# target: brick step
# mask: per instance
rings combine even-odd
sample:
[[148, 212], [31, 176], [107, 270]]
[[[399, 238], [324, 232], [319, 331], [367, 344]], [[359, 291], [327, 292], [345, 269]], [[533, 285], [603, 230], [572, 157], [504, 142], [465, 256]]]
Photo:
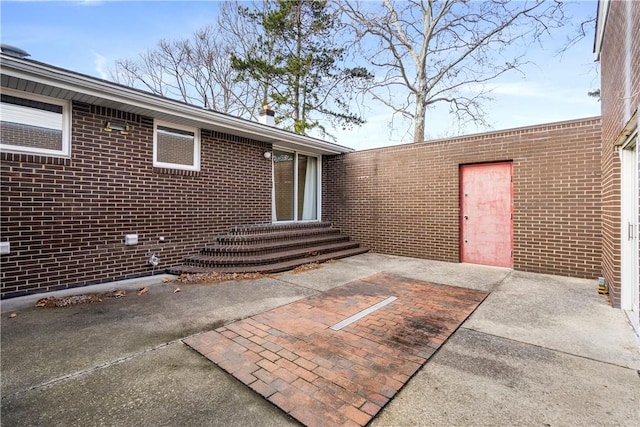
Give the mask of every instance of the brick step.
[[320, 236], [331, 234], [339, 234], [340, 230], [335, 228], [325, 227], [308, 227], [296, 229], [294, 228], [281, 230], [275, 229], [272, 231], [264, 231], [259, 233], [241, 234], [229, 234], [218, 236], [215, 241], [219, 244], [230, 244], [232, 245], [255, 242], [262, 242], [282, 240], [296, 239], [305, 237]]
[[221, 241], [220, 243], [206, 246], [201, 250], [201, 255], [216, 256], [246, 256], [262, 254], [267, 254], [292, 248], [305, 248], [325, 244], [349, 241], [349, 237], [338, 233], [332, 233], [330, 234], [324, 234], [308, 236], [301, 238], [288, 238], [283, 240], [282, 238], [271, 238], [263, 240], [258, 240], [250, 244], [246, 242], [232, 244], [227, 241]]
[[266, 233], [281, 231], [310, 229], [327, 228], [331, 228], [332, 224], [324, 222], [305, 222], [301, 223], [277, 224], [267, 223], [269, 224], [261, 224], [245, 225], [233, 226], [228, 229], [228, 234], [233, 235], [246, 235]]
[[168, 268], [166, 273], [179, 275], [182, 274], [190, 274], [209, 273], [214, 272], [222, 274], [231, 273], [261, 273], [266, 274], [277, 273], [293, 269], [297, 267], [311, 263], [320, 263], [336, 259], [344, 258], [368, 252], [369, 248], [358, 247], [340, 251], [327, 253], [270, 264], [250, 266], [238, 266], [215, 268], [196, 266], [181, 265]]
[[360, 248], [359, 243], [351, 242], [348, 236], [343, 235], [329, 223], [312, 222], [304, 223], [270, 224], [244, 225], [230, 227], [228, 233], [217, 237], [214, 243], [205, 246], [199, 253], [185, 258], [182, 265], [169, 268], [167, 271], [175, 274], [190, 273], [202, 273], [214, 271], [222, 273], [248, 273], [257, 272], [266, 273], [283, 271], [313, 262], [321, 262], [367, 252], [367, 248]]
[[349, 241], [336, 243], [326, 244], [275, 252], [266, 254], [243, 256], [228, 256], [218, 255], [214, 256], [206, 255], [194, 255], [186, 257], [183, 262], [184, 264], [205, 267], [223, 267], [232, 265], [245, 266], [252, 266], [277, 263], [300, 258], [306, 258], [317, 255], [326, 253], [335, 252], [357, 248], [360, 244]]

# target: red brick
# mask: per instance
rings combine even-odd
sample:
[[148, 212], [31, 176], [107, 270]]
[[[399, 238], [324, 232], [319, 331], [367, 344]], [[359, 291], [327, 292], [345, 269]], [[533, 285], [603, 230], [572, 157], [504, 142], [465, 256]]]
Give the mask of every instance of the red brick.
[[346, 390], [329, 381], [324, 378], [319, 377], [312, 383], [320, 389], [332, 395], [353, 406], [359, 407], [367, 401], [363, 397], [355, 393]]
[[254, 376], [262, 381], [267, 384], [269, 384], [273, 383], [276, 379], [274, 375], [267, 371], [263, 369], [260, 369], [252, 373]]
[[292, 416], [302, 423], [305, 427], [323, 427], [327, 425], [325, 417], [319, 414], [317, 414], [307, 408], [303, 406], [298, 406], [291, 411], [290, 415]]
[[295, 380], [299, 378], [298, 376], [291, 372], [283, 368], [280, 368], [271, 373], [273, 374], [273, 375], [286, 381], [289, 383], [293, 383]]
[[268, 400], [277, 406], [281, 409], [286, 412], [290, 412], [295, 406], [294, 402], [291, 401], [289, 397], [285, 396], [281, 392], [277, 392], [268, 397]]
[[315, 381], [318, 376], [312, 372], [300, 367], [298, 367], [292, 371], [294, 374], [305, 380], [309, 382], [311, 382]]
[[311, 371], [317, 367], [318, 365], [302, 357], [298, 358], [299, 359], [294, 360], [294, 363], [298, 365], [307, 370]]
[[233, 339], [239, 336], [238, 335], [238, 334], [230, 330], [223, 330], [225, 331], [221, 332], [221, 335], [225, 336], [226, 338]]
[[307, 381], [301, 378], [298, 378], [291, 384], [295, 387], [299, 389], [309, 395], [313, 395], [318, 391], [318, 387]]
[[250, 385], [259, 380], [254, 376], [247, 370], [240, 370], [233, 373], [234, 377], [246, 385]]
[[279, 369], [280, 369], [280, 367], [272, 362], [269, 361], [265, 359], [264, 359], [260, 361], [256, 363], [256, 364], [264, 369], [269, 372], [272, 373]]
[[338, 410], [345, 405], [345, 401], [341, 399], [337, 396], [326, 391], [318, 388], [313, 397], [333, 410], [337, 411]]
[[272, 362], [275, 362], [282, 358], [281, 357], [274, 353], [268, 350], [264, 350], [259, 353], [259, 355], [262, 357]]
[[349, 405], [346, 405], [340, 409], [340, 412], [358, 424], [363, 426], [367, 424], [372, 417], [368, 414], [363, 412], [358, 409], [353, 407]]
[[371, 402], [366, 402], [361, 408], [360, 406], [360, 410], [367, 414], [371, 415], [373, 418], [381, 409], [381, 407]]
[[260, 380], [257, 380], [249, 385], [255, 391], [264, 397], [267, 398], [276, 392], [276, 390], [272, 387], [264, 382]]

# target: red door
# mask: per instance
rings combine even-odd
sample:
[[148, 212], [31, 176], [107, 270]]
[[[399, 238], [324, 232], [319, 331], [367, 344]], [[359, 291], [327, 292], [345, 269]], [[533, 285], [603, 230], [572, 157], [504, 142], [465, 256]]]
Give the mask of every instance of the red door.
[[513, 234], [512, 219], [513, 208], [512, 197], [512, 162], [469, 165], [462, 166], [460, 170], [461, 196], [461, 262], [504, 267], [512, 267]]

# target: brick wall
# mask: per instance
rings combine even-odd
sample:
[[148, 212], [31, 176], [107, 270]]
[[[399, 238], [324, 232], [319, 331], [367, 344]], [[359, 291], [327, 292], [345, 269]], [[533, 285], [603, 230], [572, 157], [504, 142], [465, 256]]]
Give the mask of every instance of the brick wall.
[[4, 122], [0, 122], [0, 140], [9, 142], [13, 145], [24, 147], [29, 147], [43, 149], [58, 150], [62, 150], [62, 131], [43, 128], [21, 124]]
[[601, 130], [599, 117], [472, 136], [363, 151], [325, 158], [323, 168], [323, 220], [332, 222], [353, 238], [377, 252], [455, 262], [459, 261], [459, 165], [483, 162], [512, 161], [514, 170], [514, 268], [518, 270], [591, 278], [599, 277], [601, 269], [601, 221], [600, 184]]
[[[151, 274], [155, 270], [146, 262], [151, 252], [160, 258], [159, 270], [178, 263], [186, 255], [193, 253], [231, 225], [271, 222], [271, 163], [263, 157], [263, 152], [271, 146], [264, 143], [205, 130], [201, 133], [202, 159], [200, 173], [152, 168], [153, 121], [149, 118], [78, 103], [73, 105], [72, 157], [68, 159], [2, 153], [1, 178], [2, 182], [0, 228], [2, 240], [10, 240], [11, 253], [1, 257], [1, 295], [5, 297]], [[128, 135], [104, 132], [103, 127], [107, 117], [126, 120], [134, 126]], [[140, 244], [126, 247], [122, 238], [129, 233], [138, 233]]]
[[[640, 35], [640, 3], [634, 2], [611, 1], [600, 57], [601, 70], [602, 136], [602, 215], [603, 253], [602, 268], [613, 305], [619, 308], [620, 300], [620, 223], [621, 219], [620, 204], [620, 159], [613, 146], [640, 102]], [[627, 61], [630, 69], [626, 69], [625, 58], [626, 53], [631, 54]]]

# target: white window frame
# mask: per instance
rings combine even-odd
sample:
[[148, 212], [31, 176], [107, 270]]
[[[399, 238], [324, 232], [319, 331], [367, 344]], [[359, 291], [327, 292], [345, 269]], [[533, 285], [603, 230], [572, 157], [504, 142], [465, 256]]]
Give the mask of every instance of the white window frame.
[[[69, 158], [71, 154], [71, 102], [66, 100], [44, 96], [6, 88], [2, 88], [2, 94], [33, 101], [42, 102], [62, 107], [61, 128], [42, 126], [44, 128], [54, 129], [62, 131], [62, 142], [60, 150], [56, 150], [33, 147], [27, 147], [4, 142], [0, 140], [0, 150], [10, 152], [45, 155], [48, 156]], [[5, 114], [1, 111], [5, 108], [12, 108], [11, 116], [19, 115], [20, 105], [14, 109], [10, 104], [5, 104], [8, 106], [0, 108], [0, 121]], [[22, 124], [33, 125], [27, 119], [23, 122], [16, 122]], [[25, 109], [30, 107], [21, 107]]]
[[[174, 123], [154, 120], [153, 143], [153, 166], [161, 168], [175, 169], [195, 171], [200, 171], [201, 148], [200, 137], [200, 129], [194, 127], [176, 124]], [[161, 162], [157, 160], [158, 154], [157, 142], [158, 126], [179, 130], [190, 132], [192, 132], [194, 136], [194, 154], [193, 165], [186, 165], [173, 163]]]

